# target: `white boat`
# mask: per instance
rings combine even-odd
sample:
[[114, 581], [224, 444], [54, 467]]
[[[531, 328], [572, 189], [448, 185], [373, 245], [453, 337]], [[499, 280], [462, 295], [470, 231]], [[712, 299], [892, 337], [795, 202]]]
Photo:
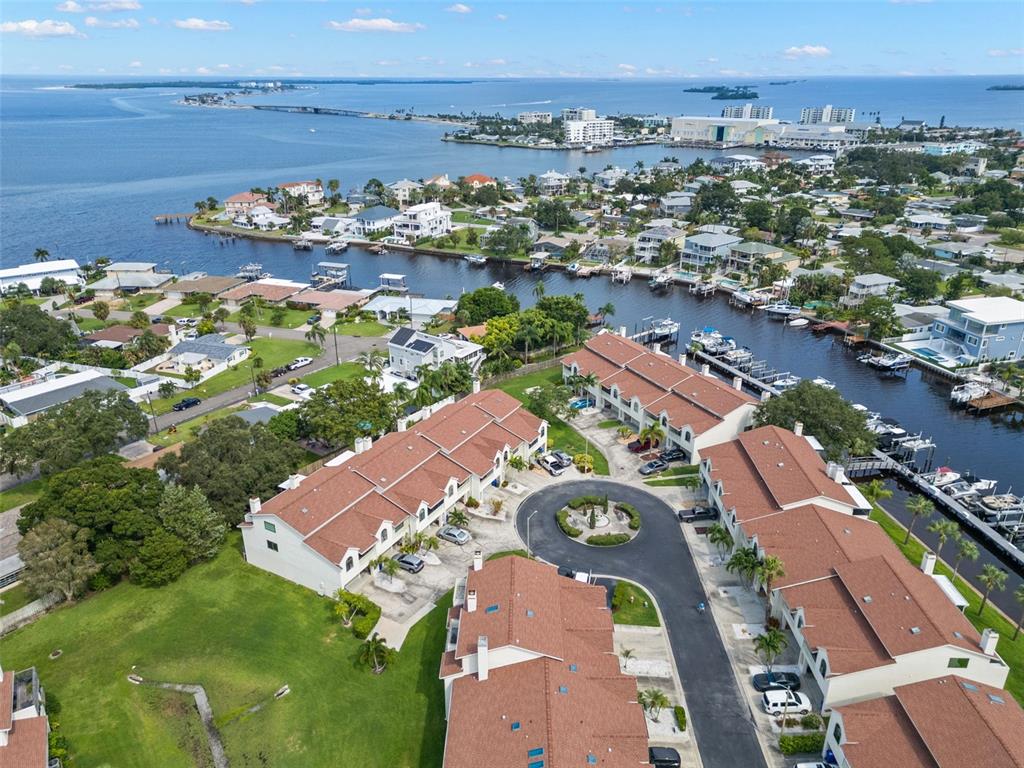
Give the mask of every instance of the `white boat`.
[[866, 362], [873, 367], [879, 370], [886, 371], [891, 371], [909, 367], [912, 359], [909, 355], [898, 353], [887, 353], [883, 355], [874, 357]]
[[970, 381], [954, 387], [951, 392], [950, 397], [951, 402], [955, 404], [966, 404], [976, 399], [983, 397], [988, 394], [989, 388], [980, 383], [974, 381]]
[[764, 311], [771, 317], [781, 319], [793, 317], [800, 314], [801, 308], [791, 304], [782, 302], [778, 302], [764, 306]]
[[566, 272], [571, 275], [575, 276], [580, 270], [580, 265], [578, 261], [574, 261], [566, 267]]
[[653, 290], [662, 290], [671, 287], [673, 283], [672, 277], [667, 273], [660, 273], [651, 277], [648, 282], [649, 287]]
[[803, 327], [808, 325], [810, 321], [806, 318], [800, 317], [789, 321], [788, 324], [791, 327]]
[[665, 318], [652, 321], [650, 329], [655, 339], [667, 338], [677, 334], [680, 326], [679, 323], [674, 321], [669, 318]]
[[741, 289], [735, 291], [732, 295], [732, 299], [734, 303], [749, 306], [759, 305], [765, 301], [764, 297]]
[[987, 519], [1001, 520], [1006, 516], [1020, 512], [1024, 507], [1024, 501], [1020, 498], [1009, 493], [993, 495], [981, 497], [978, 502]]
[[715, 342], [722, 338], [721, 334], [714, 327], [706, 326], [704, 328], [693, 331], [690, 338], [691, 343], [697, 343], [703, 345]]
[[966, 473], [962, 476], [962, 480], [970, 484], [973, 490], [979, 493], [987, 493], [995, 489], [997, 484], [995, 480], [984, 479], [970, 473]]
[[478, 254], [467, 254], [464, 259], [469, 263], [474, 266], [481, 266], [486, 265], [487, 259], [484, 255]]
[[723, 354], [722, 358], [724, 362], [735, 367], [748, 362], [752, 359], [753, 353], [748, 349], [744, 348], [742, 349], [733, 349], [728, 351]]
[[325, 247], [325, 252], [329, 254], [343, 253], [348, 247], [348, 242], [332, 242]]
[[500, 282], [501, 281], [497, 281], [493, 283], [491, 287], [495, 288], [499, 290], [504, 291], [505, 287], [504, 283]]
[[822, 377], [817, 377], [813, 379], [810, 382], [816, 385], [829, 390], [834, 390], [836, 386], [834, 383], [827, 379]]
[[728, 352], [735, 350], [737, 346], [735, 339], [732, 337], [724, 336], [705, 345], [704, 351], [711, 355], [716, 356], [723, 355]]
[[940, 488], [960, 480], [961, 474], [949, 467], [941, 466], [934, 472], [923, 476], [924, 480], [934, 486]]
[[293, 242], [293, 249], [299, 251], [311, 251], [313, 248], [313, 244], [311, 240], [304, 238], [302, 238]]
[[978, 492], [973, 489], [970, 483], [960, 480], [943, 486], [941, 490], [954, 499], [962, 499], [977, 496]]
[[778, 378], [771, 382], [771, 386], [779, 390], [784, 391], [791, 389], [799, 384], [802, 378], [791, 374], [787, 374]]
[[263, 270], [263, 266], [259, 263], [249, 263], [242, 266], [236, 276], [243, 279], [251, 281], [263, 279], [270, 277], [270, 273]]

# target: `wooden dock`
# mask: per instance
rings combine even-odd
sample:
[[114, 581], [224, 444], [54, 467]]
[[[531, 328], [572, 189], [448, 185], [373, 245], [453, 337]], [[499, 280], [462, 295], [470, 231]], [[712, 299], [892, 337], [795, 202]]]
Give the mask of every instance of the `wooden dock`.
[[981, 414], [994, 412], [1005, 408], [1019, 406], [1019, 401], [1008, 395], [990, 389], [987, 395], [970, 401], [966, 405], [966, 411], [976, 414]]
[[158, 224], [163, 224], [176, 223], [182, 221], [188, 222], [195, 214], [190, 212], [188, 213], [175, 213], [161, 214], [154, 216], [154, 222]]

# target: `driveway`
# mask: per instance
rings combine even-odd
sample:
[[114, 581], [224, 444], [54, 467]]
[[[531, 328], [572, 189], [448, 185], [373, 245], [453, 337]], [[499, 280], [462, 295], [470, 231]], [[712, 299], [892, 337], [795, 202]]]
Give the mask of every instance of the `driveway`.
[[[519, 507], [515, 526], [525, 542], [528, 517], [535, 509], [540, 511], [530, 521], [530, 546], [534, 554], [549, 562], [613, 577], [621, 576], [642, 584], [659, 603], [665, 622], [704, 768], [764, 768], [766, 764], [749, 709], [739, 691], [730, 661], [712, 616], [697, 614], [697, 603], [708, 600], [673, 511], [666, 503], [641, 489], [610, 481], [584, 480], [551, 485], [527, 497]], [[613, 500], [631, 503], [641, 511], [642, 526], [636, 539], [624, 545], [608, 548], [592, 547], [569, 540], [558, 528], [554, 513], [569, 500], [583, 494], [606, 494]]]

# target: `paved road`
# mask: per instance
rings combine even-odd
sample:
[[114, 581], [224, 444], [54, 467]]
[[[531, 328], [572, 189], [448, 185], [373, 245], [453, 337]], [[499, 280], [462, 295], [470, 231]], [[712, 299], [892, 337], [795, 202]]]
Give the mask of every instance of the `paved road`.
[[[689, 717], [705, 768], [764, 768], [766, 764], [748, 706], [739, 693], [731, 664], [712, 617], [697, 614], [696, 605], [707, 598], [691, 556], [672, 511], [663, 501], [635, 487], [607, 481], [587, 480], [558, 484], [534, 493], [521, 503], [515, 525], [525, 542], [528, 515], [539, 510], [529, 523], [531, 551], [546, 561], [584, 571], [627, 578], [643, 585], [654, 596], [662, 611], [689, 710]], [[590, 547], [570, 540], [559, 531], [554, 514], [566, 501], [580, 495], [608, 493], [613, 500], [628, 502], [639, 508], [644, 522], [635, 540], [619, 547], [605, 548]]]

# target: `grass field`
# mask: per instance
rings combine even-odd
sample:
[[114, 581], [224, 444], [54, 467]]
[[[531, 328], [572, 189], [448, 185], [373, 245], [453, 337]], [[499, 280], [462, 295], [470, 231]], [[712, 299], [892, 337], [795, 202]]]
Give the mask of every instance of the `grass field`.
[[[336, 620], [326, 599], [244, 563], [236, 533], [217, 559], [189, 570], [178, 582], [156, 590], [123, 584], [55, 612], [4, 638], [4, 668], [37, 667], [48, 694], [61, 701], [60, 725], [75, 758], [68, 768], [191, 768], [199, 764], [191, 701], [184, 706], [126, 680], [132, 669], [148, 680], [201, 683], [207, 690], [231, 765], [282, 768], [343, 765], [389, 768], [440, 768], [445, 731], [442, 687], [437, 677], [450, 594], [410, 631], [395, 665], [378, 677], [358, 663], [359, 642]], [[272, 693], [287, 683], [292, 693], [275, 701]], [[52, 661], [47, 654], [59, 647], [64, 654]], [[250, 715], [245, 710], [260, 702], [266, 706]]]
[[189, 442], [194, 439], [201, 430], [212, 421], [228, 416], [240, 410], [240, 406], [234, 405], [205, 414], [177, 425], [175, 431], [164, 430], [147, 438], [148, 442], [166, 447], [183, 442]]
[[84, 333], [89, 333], [107, 328], [107, 322], [99, 320], [93, 317], [88, 317], [78, 316], [75, 323], [80, 330]]
[[[285, 308], [281, 322], [275, 325], [271, 320], [274, 313], [274, 307], [265, 307], [259, 315], [254, 318], [257, 326], [268, 327], [276, 327], [292, 329], [305, 325], [307, 320], [316, 313], [311, 310], [302, 310]], [[228, 321], [237, 324], [241, 318], [241, 310], [229, 314]]]
[[341, 335], [357, 337], [377, 337], [382, 336], [392, 330], [392, 326], [386, 325], [375, 321], [349, 322], [338, 321], [333, 327], [337, 334]]
[[334, 381], [342, 379], [354, 378], [364, 374], [366, 369], [360, 364], [351, 362], [341, 363], [341, 364], [322, 369], [302, 378], [302, 381], [310, 386], [315, 388]]
[[697, 487], [700, 483], [699, 475], [690, 474], [688, 475], [680, 475], [672, 476], [661, 479], [646, 480], [645, 485], [652, 487]]
[[526, 550], [520, 549], [515, 550], [509, 550], [499, 551], [487, 556], [486, 560], [488, 561], [510, 556], [517, 556], [526, 558], [530, 558]]
[[[182, 303], [162, 313], [162, 317], [183, 318], [199, 318], [203, 315], [198, 304], [192, 303], [188, 304]], [[207, 312], [213, 313], [220, 305], [220, 301], [213, 301], [207, 308]]]
[[622, 425], [618, 420], [612, 419], [604, 420], [598, 423], [598, 428], [605, 429], [613, 429], [617, 428]]
[[[554, 450], [563, 450], [571, 455], [587, 452], [594, 458], [594, 474], [599, 475], [610, 475], [607, 458], [592, 444], [588, 446], [584, 437], [563, 420], [555, 418], [549, 422], [548, 436]], [[547, 383], [561, 383], [561, 368], [556, 366], [551, 368], [512, 378], [495, 384], [492, 388], [499, 389], [525, 402], [527, 389]]]
[[25, 584], [21, 583], [0, 593], [0, 601], [2, 601], [2, 605], [0, 605], [0, 615], [8, 615], [31, 602], [33, 599], [29, 593]]
[[[978, 611], [983, 598], [972, 584], [958, 575], [954, 581], [955, 586], [969, 603], [965, 615], [980, 632], [988, 626], [999, 632], [998, 651], [1011, 670], [1005, 687], [1024, 706], [1024, 632], [1013, 641], [1015, 625], [989, 603], [980, 617]], [[914, 536], [904, 545], [905, 527], [876, 505], [869, 518], [878, 522], [911, 563], [918, 566], [927, 548]], [[953, 569], [940, 559], [935, 566], [935, 573], [952, 578]]]
[[263, 393], [255, 397], [250, 398], [249, 402], [255, 403], [260, 402], [265, 402], [280, 406], [285, 406], [290, 404], [294, 401], [279, 395], [272, 393]]
[[646, 591], [637, 585], [624, 581], [618, 581], [614, 592], [622, 594], [622, 601], [619, 609], [613, 609], [613, 620], [615, 624], [648, 626], [653, 627], [660, 626], [660, 621], [652, 600]]
[[169, 412], [174, 404], [186, 397], [206, 398], [238, 387], [252, 384], [251, 363], [253, 357], [260, 356], [264, 362], [264, 368], [268, 370], [281, 366], [300, 356], [318, 357], [320, 351], [317, 345], [303, 341], [279, 339], [257, 338], [247, 343], [251, 350], [250, 357], [234, 368], [217, 375], [191, 390], [182, 391], [169, 398], [153, 400], [153, 407], [158, 415]]
[[452, 223], [475, 224], [485, 226], [489, 226], [495, 223], [494, 220], [482, 218], [477, 216], [472, 212], [467, 210], [456, 210], [452, 212]]
[[130, 312], [142, 310], [161, 300], [164, 294], [156, 293], [141, 293], [134, 296], [130, 296], [123, 299], [117, 309]]
[[40, 478], [26, 482], [8, 490], [0, 491], [0, 512], [2, 512], [29, 503], [39, 497], [43, 490], [44, 480]]

